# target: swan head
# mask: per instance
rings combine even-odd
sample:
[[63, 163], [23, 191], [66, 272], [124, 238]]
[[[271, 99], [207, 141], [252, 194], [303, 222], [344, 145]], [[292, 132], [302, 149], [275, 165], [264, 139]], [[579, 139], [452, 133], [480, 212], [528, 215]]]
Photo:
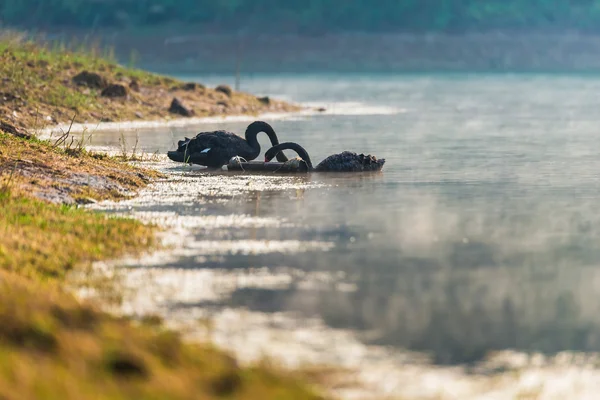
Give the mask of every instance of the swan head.
[[[269, 162], [274, 158], [275, 158], [279, 151], [278, 151], [273, 147], [271, 148], [265, 152], [265, 157], [264, 161], [265, 163]], [[290, 159], [289, 161], [291, 161]]]
[[301, 169], [308, 168], [306, 161], [299, 157], [295, 157], [295, 158], [290, 159], [282, 165], [294, 169]]

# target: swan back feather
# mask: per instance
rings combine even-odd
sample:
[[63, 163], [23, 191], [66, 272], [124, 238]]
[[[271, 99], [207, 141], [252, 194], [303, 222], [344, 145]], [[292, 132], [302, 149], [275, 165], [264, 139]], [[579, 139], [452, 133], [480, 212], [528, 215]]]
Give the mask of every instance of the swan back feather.
[[374, 156], [354, 153], [355, 152], [345, 151], [341, 153], [329, 156], [319, 163], [315, 168], [316, 171], [329, 172], [353, 172], [380, 171], [385, 163], [385, 159], [378, 159]]

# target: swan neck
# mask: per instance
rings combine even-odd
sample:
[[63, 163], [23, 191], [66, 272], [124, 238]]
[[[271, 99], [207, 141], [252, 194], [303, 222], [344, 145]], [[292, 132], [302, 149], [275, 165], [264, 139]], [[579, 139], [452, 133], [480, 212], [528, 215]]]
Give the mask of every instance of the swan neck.
[[273, 146], [279, 144], [278, 139], [275, 132], [272, 127], [268, 124], [264, 122], [260, 121], [256, 121], [251, 124], [247, 127], [245, 134], [245, 138], [249, 145], [251, 146], [258, 156], [260, 153], [261, 148], [257, 138], [258, 133], [263, 132], [267, 134]]
[[299, 145], [295, 145], [292, 149], [293, 150], [297, 152], [297, 153], [303, 160], [307, 164], [309, 171], [313, 171], [314, 169], [312, 163], [312, 162], [308, 153], [304, 148]]
[[307, 151], [303, 147], [296, 143], [292, 142], [287, 142], [279, 145], [273, 146], [273, 148], [268, 151], [271, 155], [276, 154], [284, 150], [291, 150], [295, 151], [302, 160], [307, 164], [309, 171], [313, 171], [314, 169], [309, 155]]

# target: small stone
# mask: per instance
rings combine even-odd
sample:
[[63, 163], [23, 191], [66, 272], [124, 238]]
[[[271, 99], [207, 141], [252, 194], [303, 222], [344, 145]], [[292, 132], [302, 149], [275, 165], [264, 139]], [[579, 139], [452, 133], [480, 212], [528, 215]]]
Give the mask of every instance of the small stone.
[[194, 82], [190, 82], [183, 84], [182, 89], [186, 91], [195, 91], [197, 88], [197, 84]]
[[0, 94], [2, 97], [2, 101], [5, 102], [13, 101], [19, 99], [19, 96], [11, 93], [6, 92], [4, 93], [0, 93]]
[[326, 110], [326, 108], [322, 107], [317, 108], [317, 111], [320, 112], [325, 112]]
[[269, 97], [267, 96], [263, 96], [265, 97], [257, 97], [258, 101], [265, 105], [270, 105], [271, 102]]
[[194, 115], [194, 111], [191, 109], [187, 107], [177, 98], [173, 98], [173, 99], [169, 108], [169, 112], [187, 117], [190, 117]]
[[137, 111], [139, 112], [135, 112], [135, 116], [140, 119], [143, 119], [144, 117], [144, 116], [141, 112]]
[[82, 86], [86, 86], [92, 88], [102, 89], [107, 87], [107, 83], [106, 79], [99, 74], [93, 72], [83, 71], [72, 78], [72, 81], [76, 84]]
[[228, 102], [224, 101], [219, 101], [218, 100], [217, 105], [222, 106], [226, 108], [230, 107], [229, 106]]
[[134, 79], [130, 82], [129, 87], [130, 89], [134, 91], [139, 92], [140, 89], [139, 84], [137, 80]]
[[91, 198], [87, 197], [80, 197], [75, 200], [77, 204], [82, 205], [94, 204], [98, 202], [97, 201]]
[[231, 97], [231, 96], [233, 92], [230, 86], [226, 85], [220, 85], [215, 88], [215, 91], [223, 93], [229, 97]]
[[114, 98], [119, 97], [126, 97], [128, 93], [126, 87], [120, 84], [112, 84], [107, 87], [101, 92], [101, 96], [106, 97]]
[[30, 138], [32, 137], [28, 132], [13, 125], [7, 122], [0, 120], [0, 131], [2, 131], [13, 135], [22, 138]]

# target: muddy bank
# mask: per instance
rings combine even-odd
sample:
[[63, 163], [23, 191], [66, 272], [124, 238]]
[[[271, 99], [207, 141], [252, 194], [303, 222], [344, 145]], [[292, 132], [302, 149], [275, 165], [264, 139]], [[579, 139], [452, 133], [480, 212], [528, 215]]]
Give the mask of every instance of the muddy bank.
[[17, 138], [12, 135], [0, 132], [0, 179], [15, 192], [56, 204], [84, 204], [104, 199], [116, 199], [130, 197], [160, 175], [154, 171], [133, 167], [128, 164], [102, 154], [88, 152], [78, 143], [70, 145], [61, 144], [59, 139], [49, 142]]

